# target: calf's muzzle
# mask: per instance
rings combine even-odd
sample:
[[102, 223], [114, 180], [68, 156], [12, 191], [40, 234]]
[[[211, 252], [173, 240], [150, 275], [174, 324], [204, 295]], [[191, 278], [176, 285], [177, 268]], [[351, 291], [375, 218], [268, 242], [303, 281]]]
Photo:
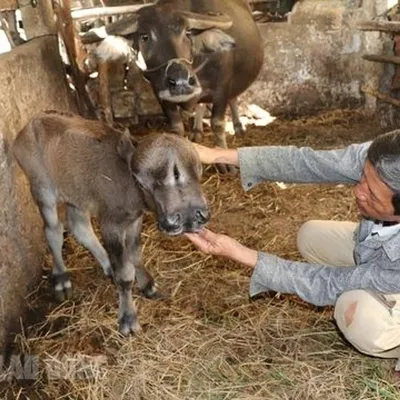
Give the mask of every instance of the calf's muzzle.
[[174, 236], [179, 235], [185, 232], [197, 232], [206, 225], [210, 218], [210, 212], [207, 206], [200, 207], [190, 207], [187, 211], [183, 212], [178, 211], [164, 216], [160, 219], [159, 223], [159, 227], [161, 231], [163, 231], [170, 236]]

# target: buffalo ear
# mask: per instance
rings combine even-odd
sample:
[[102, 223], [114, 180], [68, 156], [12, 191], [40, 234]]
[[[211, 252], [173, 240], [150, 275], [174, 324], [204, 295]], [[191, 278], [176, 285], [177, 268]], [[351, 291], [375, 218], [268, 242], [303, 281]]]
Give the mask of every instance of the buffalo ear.
[[137, 144], [138, 144], [136, 140], [132, 137], [128, 129], [125, 129], [119, 140], [118, 144], [117, 145], [117, 149], [118, 153], [121, 157], [126, 162], [129, 167], [130, 171], [131, 170], [132, 164], [132, 160], [136, 152]]
[[193, 50], [194, 54], [208, 53], [221, 52], [228, 51], [232, 49], [236, 46], [235, 40], [229, 35], [223, 31], [219, 29], [209, 29], [197, 34], [192, 35]]
[[132, 35], [137, 32], [138, 26], [138, 18], [136, 14], [133, 14], [128, 17], [123, 18], [107, 25], [99, 28], [94, 28], [85, 33], [80, 34], [80, 39], [83, 44], [89, 44], [98, 42], [104, 39], [108, 36], [119, 36], [128, 37]]

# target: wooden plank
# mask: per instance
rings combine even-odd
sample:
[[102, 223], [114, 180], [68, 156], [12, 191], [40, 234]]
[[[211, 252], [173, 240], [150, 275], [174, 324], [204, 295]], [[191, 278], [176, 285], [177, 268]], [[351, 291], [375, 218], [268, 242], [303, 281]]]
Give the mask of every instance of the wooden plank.
[[0, 0], [0, 11], [14, 10], [18, 8], [17, 0]]
[[400, 33], [400, 21], [391, 21], [381, 20], [379, 21], [361, 21], [356, 24], [356, 27], [361, 30], [366, 31], [379, 31], [396, 33]]
[[400, 65], [400, 56], [390, 56], [378, 55], [374, 55], [370, 54], [372, 55], [363, 55], [362, 58], [368, 61], [378, 62], [385, 63], [391, 63], [396, 65]]

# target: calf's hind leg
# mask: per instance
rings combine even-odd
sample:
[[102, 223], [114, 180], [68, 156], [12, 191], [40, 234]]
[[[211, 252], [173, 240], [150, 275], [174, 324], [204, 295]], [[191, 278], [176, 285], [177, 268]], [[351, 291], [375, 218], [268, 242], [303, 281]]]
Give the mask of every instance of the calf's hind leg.
[[79, 243], [89, 250], [101, 266], [106, 276], [111, 276], [112, 274], [111, 264], [107, 253], [95, 233], [94, 233], [89, 214], [71, 205], [68, 205], [67, 210], [67, 219], [69, 228]]
[[56, 195], [54, 190], [50, 188], [42, 188], [37, 190], [33, 189], [32, 193], [38, 205], [44, 224], [45, 236], [50, 250], [52, 254], [53, 261], [52, 278], [54, 290], [54, 295], [57, 301], [64, 301], [65, 299], [70, 297], [72, 288], [68, 273], [62, 258], [63, 234], [63, 226], [59, 219], [57, 208]]

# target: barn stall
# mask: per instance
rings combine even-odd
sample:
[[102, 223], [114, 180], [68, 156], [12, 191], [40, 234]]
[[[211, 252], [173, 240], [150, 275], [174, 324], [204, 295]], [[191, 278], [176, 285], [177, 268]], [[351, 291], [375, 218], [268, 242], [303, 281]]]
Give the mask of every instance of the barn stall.
[[[117, 297], [113, 286], [90, 255], [67, 234], [63, 253], [75, 288], [71, 301], [59, 304], [52, 301], [49, 278], [51, 266], [41, 231], [42, 225], [21, 171], [16, 167], [9, 150], [14, 137], [34, 113], [47, 109], [67, 110], [129, 128], [133, 134], [142, 135], [149, 131], [165, 129], [165, 123], [151, 90], [134, 66], [100, 65], [79, 42], [79, 32], [110, 20], [80, 19], [78, 10], [104, 6], [93, 1], [70, 2], [30, 1], [16, 3], [10, 0], [0, 4], [4, 52], [0, 56], [2, 110], [1, 124], [3, 176], [0, 193], [3, 200], [0, 243], [1, 343], [4, 350], [0, 380], [1, 399], [324, 399], [398, 399], [398, 383], [393, 372], [394, 360], [376, 360], [358, 353], [341, 337], [332, 319], [332, 307], [314, 308], [294, 297], [280, 294], [251, 301], [247, 298], [250, 270], [227, 260], [200, 254], [185, 238], [167, 238], [157, 230], [153, 216], [146, 216], [142, 238], [144, 263], [170, 298], [163, 301], [150, 301], [134, 293], [143, 330], [137, 337], [122, 338], [116, 327]], [[240, 115], [248, 130], [244, 138], [229, 137], [229, 147], [261, 145], [290, 145], [332, 148], [372, 139], [379, 133], [398, 127], [398, 75], [397, 38], [399, 13], [397, 1], [369, 0], [368, 1], [252, 1], [252, 6], [265, 46], [264, 66], [257, 81], [240, 97]], [[244, 194], [237, 177], [218, 174], [213, 167], [207, 167], [202, 182], [212, 210], [211, 229], [231, 235], [249, 247], [296, 260], [301, 259], [295, 245], [296, 230], [308, 219], [354, 220], [358, 218], [351, 188], [339, 185], [303, 185], [267, 183]], [[206, 145], [213, 145], [208, 118], [204, 119]], [[108, 1], [106, 5], [125, 6], [127, 2]]]

